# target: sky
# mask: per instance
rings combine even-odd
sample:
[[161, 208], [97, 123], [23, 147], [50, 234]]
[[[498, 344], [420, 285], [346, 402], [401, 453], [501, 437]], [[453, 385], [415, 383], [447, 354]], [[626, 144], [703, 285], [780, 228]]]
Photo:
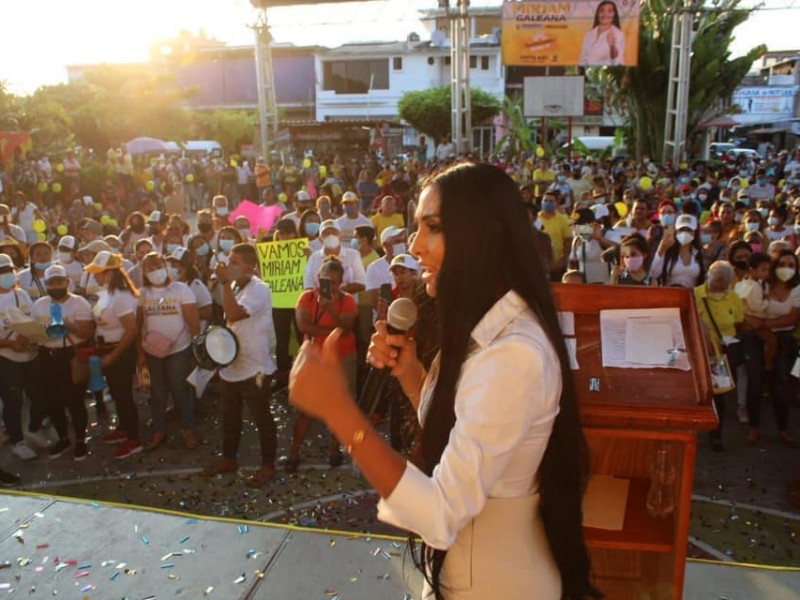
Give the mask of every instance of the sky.
[[[174, 37], [181, 29], [196, 33], [202, 29], [211, 37], [232, 45], [252, 44], [254, 35], [249, 26], [255, 22], [256, 12], [247, 0], [47, 0], [4, 0], [0, 31], [4, 51], [0, 56], [0, 77], [14, 93], [29, 94], [42, 85], [66, 82], [66, 65], [138, 62], [148, 60], [151, 43]], [[308, 7], [275, 8], [268, 10], [274, 40], [279, 43], [331, 46], [358, 41], [403, 41], [410, 32], [417, 32], [426, 40], [425, 30], [418, 20], [418, 9], [437, 7], [437, 0], [375, 0]], [[800, 45], [795, 34], [800, 24], [800, 7], [778, 10], [794, 4], [797, 0], [766, 0], [762, 3], [770, 10], [759, 11], [737, 30], [733, 51], [736, 56], [763, 42], [775, 50], [797, 49]], [[500, 5], [500, 0], [472, 0], [471, 6]]]

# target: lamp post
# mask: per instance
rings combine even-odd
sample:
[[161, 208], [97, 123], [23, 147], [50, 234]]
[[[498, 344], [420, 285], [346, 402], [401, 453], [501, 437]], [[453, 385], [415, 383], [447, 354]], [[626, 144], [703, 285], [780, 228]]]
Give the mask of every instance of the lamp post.
[[269, 136], [272, 132], [273, 142], [278, 128], [277, 111], [271, 53], [271, 38], [267, 15], [267, 4], [265, 0], [251, 0], [251, 4], [258, 10], [257, 22], [252, 27], [255, 33], [255, 51], [256, 75], [258, 98], [259, 126], [260, 152], [262, 157], [267, 158], [270, 141]]

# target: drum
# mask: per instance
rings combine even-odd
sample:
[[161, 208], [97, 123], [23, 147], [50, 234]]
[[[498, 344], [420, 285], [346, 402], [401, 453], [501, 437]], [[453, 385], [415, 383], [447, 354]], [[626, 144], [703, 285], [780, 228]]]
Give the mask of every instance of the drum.
[[198, 366], [203, 369], [212, 370], [225, 367], [231, 364], [236, 360], [239, 350], [238, 340], [231, 330], [224, 326], [212, 325], [193, 339], [192, 346], [193, 354]]

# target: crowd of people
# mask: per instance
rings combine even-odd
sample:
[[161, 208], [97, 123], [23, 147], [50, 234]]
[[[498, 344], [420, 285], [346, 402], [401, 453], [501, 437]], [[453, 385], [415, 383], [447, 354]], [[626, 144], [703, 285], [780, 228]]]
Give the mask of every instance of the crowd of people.
[[[90, 356], [99, 356], [119, 425], [101, 441], [116, 444], [120, 460], [165, 443], [168, 399], [172, 398], [187, 449], [197, 448], [195, 413], [199, 400], [187, 379], [194, 368], [192, 340], [210, 324], [225, 325], [236, 334], [241, 348], [235, 362], [219, 370], [223, 459], [205, 470], [206, 476], [236, 470], [243, 403], [248, 405], [259, 430], [263, 463], [252, 484], [265, 485], [274, 476], [277, 447], [269, 400], [273, 389], [288, 384], [293, 336], [320, 344], [336, 327], [345, 330], [337, 345], [352, 391], [356, 396], [366, 374], [365, 356], [373, 326], [394, 298], [409, 297], [421, 307], [419, 358], [429, 366], [437, 349], [436, 312], [421, 283], [420, 266], [407, 248], [414, 231], [419, 183], [442, 167], [474, 156], [380, 160], [374, 154], [344, 161], [337, 156], [306, 156], [303, 160], [158, 157], [144, 163], [119, 150], [109, 150], [104, 162], [90, 155], [69, 154], [56, 164], [46, 156], [22, 155], [0, 177], [0, 301], [5, 316], [0, 334], [0, 385], [5, 433], [15, 457], [27, 461], [43, 450], [53, 457], [86, 458], [86, 369]], [[761, 434], [761, 411], [768, 398], [782, 443], [797, 446], [788, 426], [790, 408], [797, 403], [796, 355], [800, 285], [797, 252], [800, 248], [800, 152], [770, 151], [759, 160], [746, 155], [730, 163], [656, 164], [650, 160], [577, 158], [571, 159], [485, 157], [519, 184], [537, 240], [539, 257], [554, 282], [635, 286], [677, 286], [694, 290], [713, 356], [726, 355], [736, 390], [714, 396], [721, 424], [710, 440], [715, 451], [723, 451], [722, 424], [727, 404], [747, 426], [746, 443], [756, 444]], [[272, 308], [269, 287], [260, 280], [254, 243], [308, 237], [309, 257], [302, 294], [295, 309]], [[49, 322], [52, 304], [60, 304], [69, 333], [62, 339], [33, 343], [9, 328], [8, 310]], [[413, 421], [399, 387], [389, 383], [372, 413], [389, 417], [392, 446], [409, 448]], [[283, 214], [269, 231], [254, 229], [245, 217], [230, 218], [242, 199], [280, 208]], [[285, 468], [297, 470], [311, 418], [299, 414]], [[152, 429], [143, 437], [133, 389], [149, 379]], [[332, 437], [329, 464], [342, 464], [340, 448]], [[101, 165], [104, 175], [98, 183], [87, 175]], [[23, 431], [22, 406], [29, 406], [28, 431]], [[101, 392], [92, 392], [98, 411], [104, 409]]]

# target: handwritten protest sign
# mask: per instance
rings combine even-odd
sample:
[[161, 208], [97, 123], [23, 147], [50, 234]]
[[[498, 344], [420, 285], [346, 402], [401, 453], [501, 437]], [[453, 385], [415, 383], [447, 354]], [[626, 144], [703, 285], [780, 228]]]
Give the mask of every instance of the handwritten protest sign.
[[306, 248], [308, 248], [308, 239], [302, 238], [293, 240], [272, 242], [257, 244], [257, 249], [261, 279], [270, 286], [272, 294], [272, 308], [294, 308], [299, 297], [303, 291], [304, 273], [307, 263]]

